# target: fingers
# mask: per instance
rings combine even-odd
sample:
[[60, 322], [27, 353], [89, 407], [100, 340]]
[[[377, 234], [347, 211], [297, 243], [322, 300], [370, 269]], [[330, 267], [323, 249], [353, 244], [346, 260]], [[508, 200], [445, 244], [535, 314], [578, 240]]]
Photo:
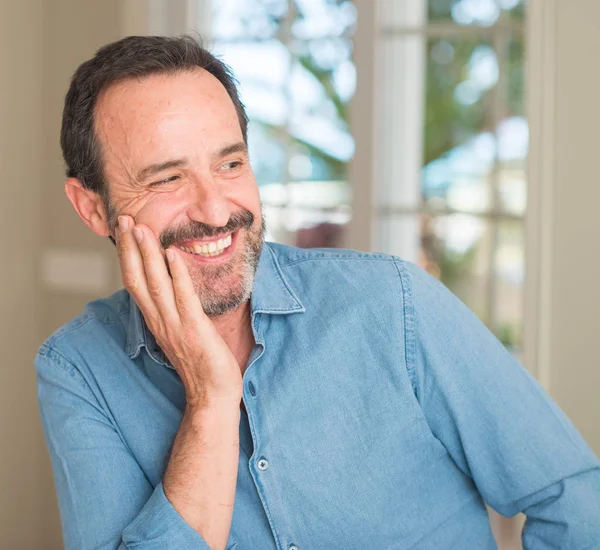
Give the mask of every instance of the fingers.
[[166, 252], [173, 283], [175, 301], [182, 323], [197, 323], [198, 319], [206, 316], [196, 293], [193, 283], [186, 265], [181, 256], [181, 252], [174, 247], [170, 247]]
[[127, 216], [122, 216], [120, 220], [119, 230], [117, 232], [117, 248], [122, 280], [124, 286], [133, 297], [144, 316], [147, 321], [151, 319], [156, 319], [158, 315], [158, 311], [150, 295], [146, 280], [143, 258], [132, 232], [133, 224], [132, 219]]
[[159, 243], [153, 232], [148, 227], [138, 224], [132, 229], [142, 257], [148, 291], [151, 298], [156, 305], [164, 320], [172, 326], [172, 322], [178, 322], [179, 315], [176, 306], [173, 285], [164, 260]]

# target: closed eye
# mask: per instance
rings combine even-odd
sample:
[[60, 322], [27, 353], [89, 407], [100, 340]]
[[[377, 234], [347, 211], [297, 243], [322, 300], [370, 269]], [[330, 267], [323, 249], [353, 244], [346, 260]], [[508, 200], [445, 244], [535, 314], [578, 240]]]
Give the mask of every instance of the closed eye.
[[160, 180], [156, 182], [151, 183], [150, 186], [158, 186], [166, 184], [175, 181], [179, 179], [179, 176], [174, 175], [176, 176], [171, 176], [162, 180]]

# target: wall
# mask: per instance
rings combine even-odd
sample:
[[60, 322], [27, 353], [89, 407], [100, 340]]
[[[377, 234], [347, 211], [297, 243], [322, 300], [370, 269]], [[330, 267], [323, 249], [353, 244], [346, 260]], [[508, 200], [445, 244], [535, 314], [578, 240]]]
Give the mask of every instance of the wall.
[[[119, 38], [118, 0], [53, 0], [46, 3], [44, 53], [44, 162], [43, 201], [44, 209], [42, 229], [44, 251], [41, 259], [42, 297], [41, 336], [42, 340], [59, 326], [79, 313], [86, 302], [111, 291], [110, 255], [115, 254], [109, 241], [96, 238], [81, 222], [66, 197], [63, 190], [64, 172], [59, 140], [62, 107], [71, 76], [79, 64], [93, 55], [101, 45]], [[47, 535], [53, 542], [56, 548], [60, 548], [60, 526], [49, 459], [46, 463], [46, 483], [48, 508], [45, 527]], [[75, 283], [68, 287], [52, 283], [47, 275], [53, 265], [54, 278], [70, 267], [70, 277]], [[93, 281], [86, 286], [81, 281]], [[99, 278], [98, 272], [104, 272]], [[83, 251], [86, 255], [78, 256]]]
[[[39, 345], [53, 330], [80, 311], [84, 303], [98, 295], [92, 288], [73, 293], [44, 282], [50, 270], [56, 277], [68, 264], [63, 261], [79, 249], [108, 256], [112, 245], [93, 238], [77, 218], [63, 192], [63, 170], [59, 144], [59, 133], [62, 104], [71, 74], [79, 63], [89, 57], [103, 43], [118, 38], [118, 0], [69, 0], [0, 0], [0, 69], [2, 76], [0, 91], [0, 219], [2, 267], [0, 271], [0, 342], [3, 353], [3, 365], [0, 374], [0, 548], [50, 550], [62, 548], [58, 513], [51, 470], [38, 416], [33, 358]], [[119, 279], [116, 272], [106, 288]]]
[[529, 359], [527, 363], [596, 452], [600, 456], [600, 398], [600, 361], [597, 356], [600, 301], [600, 257], [598, 243], [600, 232], [600, 186], [597, 181], [600, 114], [598, 96], [600, 73], [597, 69], [600, 52], [600, 3], [593, 0], [533, 0], [531, 7], [533, 14], [529, 45], [530, 52], [529, 109], [531, 127], [530, 182], [528, 227], [529, 241], [527, 255], [531, 262], [527, 286]]
[[600, 118], [598, 61], [600, 57], [600, 3], [579, 0], [558, 3], [557, 54], [556, 70], [555, 145], [554, 218], [551, 223], [553, 254], [551, 263], [552, 293], [550, 387], [552, 394], [579, 428], [600, 456], [600, 361], [597, 350], [600, 303], [600, 214], [600, 190], [598, 161]]
[[0, 372], [0, 510], [0, 548], [40, 549], [42, 503], [39, 498], [39, 488], [44, 480], [43, 470], [45, 455], [38, 419], [32, 358], [37, 344], [41, 306], [36, 276], [41, 234], [41, 210], [40, 195], [42, 176], [42, 141], [38, 129], [42, 114], [41, 104], [42, 72], [42, 0], [23, 0], [19, 2], [0, 0], [0, 71], [2, 75], [0, 90], [0, 238], [0, 342], [3, 360]]

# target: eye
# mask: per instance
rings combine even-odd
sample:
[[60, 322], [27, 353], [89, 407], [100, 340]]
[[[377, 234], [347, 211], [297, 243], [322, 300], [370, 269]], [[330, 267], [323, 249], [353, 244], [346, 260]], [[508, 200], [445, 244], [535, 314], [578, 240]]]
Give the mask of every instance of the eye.
[[238, 168], [242, 165], [242, 161], [231, 161], [221, 165], [220, 169], [227, 171], [228, 170], [234, 170]]
[[170, 177], [151, 183], [150, 186], [157, 186], [164, 185], [168, 183], [170, 183], [179, 179], [179, 176], [170, 176]]

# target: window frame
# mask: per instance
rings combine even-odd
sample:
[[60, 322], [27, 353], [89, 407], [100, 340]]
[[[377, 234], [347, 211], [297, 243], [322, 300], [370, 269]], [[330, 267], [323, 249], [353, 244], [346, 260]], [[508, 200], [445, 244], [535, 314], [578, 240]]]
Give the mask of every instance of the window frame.
[[[351, 185], [356, 194], [353, 206], [353, 216], [346, 234], [348, 247], [354, 247], [372, 251], [382, 251], [382, 244], [379, 240], [379, 221], [382, 214], [392, 220], [407, 220], [412, 216], [419, 217], [424, 213], [430, 213], [435, 217], [456, 213], [468, 215], [489, 222], [491, 244], [486, 281], [486, 303], [492, 330], [497, 316], [495, 310], [497, 278], [494, 268], [495, 254], [503, 221], [518, 221], [523, 229], [523, 235], [525, 279], [522, 290], [521, 358], [531, 364], [533, 360], [525, 352], [536, 346], [531, 339], [528, 298], [531, 284], [528, 277], [528, 255], [531, 250], [527, 214], [530, 201], [536, 200], [529, 192], [529, 179], [528, 160], [525, 168], [527, 196], [527, 208], [523, 214], [510, 213], [502, 209], [499, 202], [499, 185], [502, 165], [495, 160], [491, 173], [490, 206], [482, 212], [448, 209], [429, 211], [421, 201], [417, 207], [400, 207], [387, 204], [378, 204], [379, 190], [376, 185], [385, 178], [375, 176], [377, 158], [378, 140], [383, 139], [378, 112], [375, 106], [377, 86], [382, 86], [381, 40], [391, 36], [422, 36], [426, 40], [432, 38], [481, 37], [493, 41], [500, 69], [505, 68], [507, 59], [506, 43], [514, 36], [521, 36], [526, 53], [530, 49], [529, 36], [531, 1], [524, 22], [517, 22], [504, 17], [490, 27], [471, 25], [461, 26], [449, 21], [416, 26], [386, 24], [382, 26], [378, 20], [379, 1], [365, 0], [354, 0], [358, 13], [358, 26], [355, 38], [355, 64], [359, 76], [356, 94], [351, 107], [351, 118], [355, 123], [351, 128], [355, 138], [357, 154], [350, 166]], [[502, 120], [502, 95], [497, 91], [503, 84], [504, 75], [501, 69], [498, 83], [492, 91], [494, 125]], [[529, 112], [528, 94], [526, 88], [525, 109]], [[530, 86], [530, 79], [527, 73], [526, 86]]]

